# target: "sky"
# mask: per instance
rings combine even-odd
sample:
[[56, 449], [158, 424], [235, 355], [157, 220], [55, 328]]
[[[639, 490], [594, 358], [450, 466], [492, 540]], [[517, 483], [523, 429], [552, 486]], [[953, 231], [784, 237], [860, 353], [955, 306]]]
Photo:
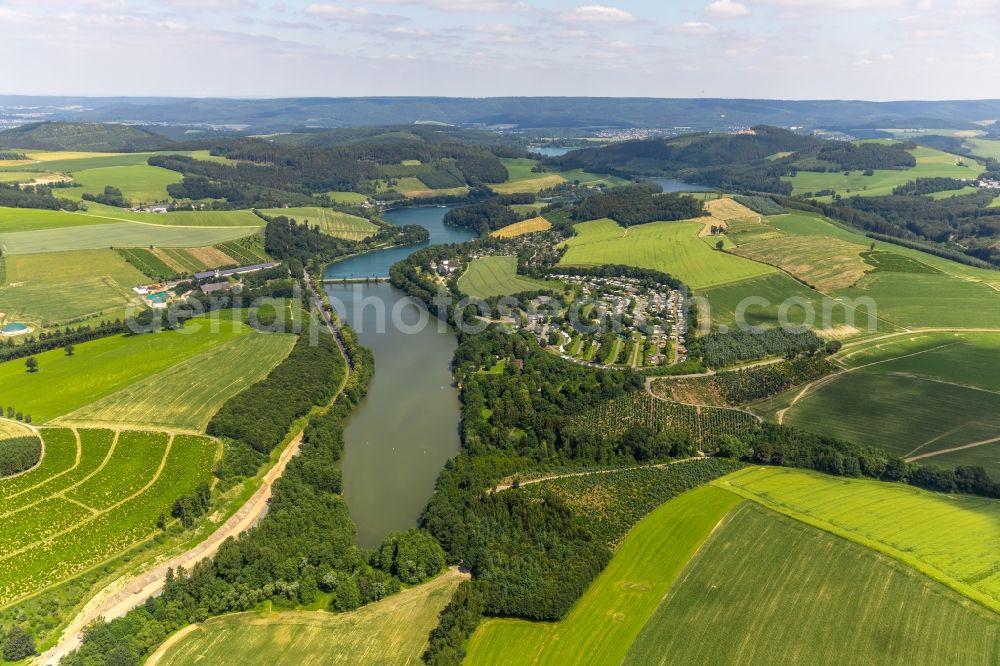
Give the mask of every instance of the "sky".
[[397, 95], [490, 96], [551, 95], [816, 99], [1000, 99], [1000, 0], [283, 0], [0, 0], [0, 51], [6, 64], [0, 83], [1, 94], [121, 96], [125, 95], [259, 97]]

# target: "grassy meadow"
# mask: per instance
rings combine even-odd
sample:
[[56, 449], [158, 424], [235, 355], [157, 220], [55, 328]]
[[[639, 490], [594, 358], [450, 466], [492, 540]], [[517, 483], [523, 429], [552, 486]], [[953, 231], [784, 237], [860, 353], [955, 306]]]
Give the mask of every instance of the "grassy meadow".
[[287, 356], [294, 343], [294, 336], [286, 334], [263, 334], [253, 333], [235, 338], [133, 383], [124, 388], [96, 400], [58, 419], [59, 423], [72, 423], [87, 426], [110, 426], [128, 424], [132, 427], [155, 427], [202, 432], [218, 409], [231, 397], [264, 377]]
[[511, 238], [530, 233], [547, 230], [551, 228], [551, 223], [543, 217], [539, 216], [520, 221], [492, 232], [491, 235], [495, 237], [506, 238]]
[[700, 289], [747, 279], [776, 272], [772, 267], [715, 250], [697, 236], [703, 225], [697, 222], [656, 222], [624, 228], [608, 218], [575, 224], [577, 235], [566, 242], [568, 249], [558, 265], [591, 266], [605, 264], [622, 264], [658, 270], [671, 274], [695, 289]]
[[2, 260], [5, 278], [0, 281], [0, 311], [6, 318], [44, 325], [100, 316], [111, 319], [121, 315], [127, 307], [139, 305], [138, 297], [131, 291], [131, 287], [149, 281], [146, 277], [113, 250], [85, 250], [48, 254], [10, 255]]
[[106, 167], [80, 170], [73, 173], [73, 180], [81, 184], [81, 188], [68, 188], [59, 191], [58, 196], [79, 199], [83, 193], [101, 194], [106, 186], [115, 186], [121, 191], [125, 199], [134, 205], [167, 201], [170, 197], [166, 186], [182, 181], [181, 173], [158, 167], [143, 165], [128, 166]]
[[474, 259], [458, 280], [458, 287], [465, 294], [474, 298], [488, 298], [494, 296], [510, 295], [522, 292], [546, 289], [561, 289], [561, 283], [531, 278], [517, 274], [517, 258], [513, 256], [489, 256]]
[[916, 166], [909, 169], [889, 170], [875, 169], [872, 176], [864, 176], [862, 171], [853, 171], [847, 176], [842, 171], [824, 172], [814, 172], [800, 171], [794, 176], [783, 178], [793, 184], [793, 194], [797, 195], [809, 192], [831, 189], [844, 196], [878, 196], [891, 194], [893, 188], [919, 178], [942, 177], [961, 179], [975, 179], [983, 170], [982, 165], [974, 159], [966, 157], [962, 158], [952, 154], [923, 146], [919, 146], [911, 151], [917, 162]]
[[256, 228], [242, 227], [184, 227], [128, 222], [83, 226], [68, 234], [62, 227], [10, 233], [0, 233], [0, 247], [6, 255], [30, 254], [116, 247], [147, 247], [151, 246], [176, 247], [208, 246], [244, 237], [256, 233]]
[[917, 459], [924, 464], [958, 465], [977, 464], [1000, 476], [1000, 382], [994, 369], [1000, 366], [1000, 334], [954, 332], [904, 335], [847, 349], [841, 359], [850, 371], [823, 378], [803, 393], [802, 386], [756, 405], [757, 412], [782, 419], [783, 423], [868, 445], [878, 446], [897, 456]]
[[146, 661], [147, 666], [181, 666], [205, 663], [265, 663], [277, 666], [297, 666], [301, 664], [353, 664], [412, 665], [420, 662], [420, 656], [426, 648], [428, 633], [438, 624], [438, 615], [451, 598], [456, 587], [466, 577], [453, 570], [449, 570], [435, 579], [349, 613], [338, 614], [310, 611], [238, 614], [212, 618], [169, 640]]
[[997, 552], [1000, 547], [1000, 501], [972, 496], [933, 493], [909, 486], [873, 480], [826, 476], [816, 472], [786, 468], [753, 467], [736, 472], [712, 483], [776, 511], [892, 557], [995, 611], [1000, 610], [1000, 575], [997, 571]]
[[1000, 659], [1000, 616], [969, 602], [958, 594], [886, 556], [748, 502], [737, 507], [727, 521], [707, 539], [630, 649], [624, 664], [704, 663], [709, 664], [842, 663], [848, 651], [851, 664], [991, 664]]
[[[186, 360], [240, 337], [262, 335], [241, 323], [204, 318], [196, 318], [186, 323], [184, 329], [131, 336], [107, 337], [77, 345], [73, 356], [66, 356], [62, 348], [37, 354], [38, 372], [27, 374], [23, 359], [17, 359], [0, 364], [0, 405], [13, 406], [18, 410], [31, 415], [35, 423], [42, 423], [77, 410], [136, 383], [145, 378], [173, 367]], [[214, 373], [216, 391], [226, 391], [226, 381], [233, 381], [233, 371]], [[186, 399], [190, 408], [197, 413], [198, 406], [193, 395]], [[187, 387], [175, 386], [175, 392], [181, 393]]]
[[611, 561], [560, 623], [534, 623], [520, 620], [492, 619], [483, 623], [470, 639], [466, 663], [472, 665], [554, 664], [587, 663], [620, 664], [628, 650], [687, 563], [720, 522], [740, 501], [740, 497], [710, 486], [703, 486], [683, 494], [659, 507], [636, 525], [617, 549]]
[[260, 212], [269, 216], [286, 216], [295, 220], [300, 223], [307, 222], [311, 225], [318, 226], [321, 230], [330, 235], [341, 238], [358, 241], [374, 234], [378, 229], [374, 224], [362, 217], [329, 209], [317, 207], [301, 207], [282, 209], [264, 209]]

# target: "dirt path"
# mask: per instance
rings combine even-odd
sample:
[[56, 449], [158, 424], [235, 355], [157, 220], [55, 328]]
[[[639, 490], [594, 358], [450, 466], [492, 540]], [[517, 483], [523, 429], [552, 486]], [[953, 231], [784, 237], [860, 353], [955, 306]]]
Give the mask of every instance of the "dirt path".
[[[577, 472], [552, 474], [532, 479], [522, 480], [518, 482], [519, 487], [562, 478], [596, 475], [617, 472], [634, 469], [653, 468], [662, 468], [678, 464], [706, 458], [710, 456], [702, 455], [661, 463], [649, 465], [637, 465], [615, 468]], [[492, 488], [494, 492], [499, 492], [513, 488], [513, 482], [496, 485]]]
[[953, 342], [912, 353], [872, 362], [855, 367], [843, 369], [842, 371], [827, 375], [805, 385], [788, 406], [776, 413], [777, 424], [781, 424], [786, 413], [790, 409], [808, 394], [815, 389], [838, 380], [846, 374], [877, 365], [927, 353], [959, 344], [959, 342]]
[[[81, 645], [83, 629], [98, 617], [110, 620], [122, 616], [144, 602], [147, 598], [161, 594], [168, 569], [183, 567], [189, 570], [197, 563], [214, 555], [225, 540], [231, 537], [236, 538], [253, 526], [266, 514], [273, 491], [273, 485], [282, 475], [289, 462], [299, 451], [303, 435], [301, 430], [287, 445], [276, 463], [263, 477], [260, 486], [243, 506], [207, 538], [186, 552], [170, 558], [139, 574], [118, 580], [102, 590], [90, 600], [64, 630], [57, 644], [42, 655], [36, 663], [47, 665], [54, 664]], [[345, 387], [351, 371], [348, 356], [329, 316], [322, 310], [325, 322], [332, 332], [347, 365], [343, 380], [331, 401], [335, 401]], [[318, 295], [310, 287], [311, 295], [319, 305]]]
[[995, 443], [1000, 441], [1000, 437], [993, 438], [951, 448], [934, 451], [930, 453], [909, 457], [904, 459], [907, 462], [912, 462], [918, 460], [929, 458], [949, 453], [968, 449]]

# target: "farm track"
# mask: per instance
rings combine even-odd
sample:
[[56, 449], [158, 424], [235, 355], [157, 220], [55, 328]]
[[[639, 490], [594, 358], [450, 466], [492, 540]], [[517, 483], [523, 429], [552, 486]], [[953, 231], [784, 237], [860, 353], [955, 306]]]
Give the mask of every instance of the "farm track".
[[[708, 458], [709, 456], [703, 454], [691, 457], [667, 462], [648, 465], [636, 465], [624, 467], [547, 475], [542, 477], [520, 481], [518, 483], [518, 487], [564, 478], [568, 478], [612, 473], [636, 469], [648, 469], [663, 468], [682, 463]], [[501, 492], [509, 489], [513, 487], [513, 482], [495, 485], [492, 490], [494, 492]]]
[[[304, 430], [300, 430], [287, 445], [275, 464], [263, 477], [260, 486], [247, 501], [217, 529], [205, 539], [190, 549], [167, 560], [140, 574], [115, 581], [99, 592], [90, 600], [64, 630], [57, 644], [42, 654], [36, 663], [45, 665], [56, 664], [62, 658], [82, 645], [82, 632], [90, 624], [99, 618], [110, 620], [124, 615], [147, 599], [162, 592], [167, 571], [181, 567], [189, 570], [200, 561], [213, 556], [228, 538], [238, 538], [242, 533], [256, 525], [267, 513], [275, 482], [281, 477], [287, 465], [299, 452]], [[330, 315], [322, 308], [322, 301], [307, 273], [305, 280], [315, 305], [334, 339], [345, 361], [345, 374], [330, 403], [334, 403], [344, 390], [352, 370], [350, 359]]]
[[1000, 442], [1000, 437], [993, 438], [979, 441], [955, 447], [940, 450], [925, 454], [903, 458], [907, 462], [912, 462], [918, 460], [930, 458], [941, 455], [973, 448]]

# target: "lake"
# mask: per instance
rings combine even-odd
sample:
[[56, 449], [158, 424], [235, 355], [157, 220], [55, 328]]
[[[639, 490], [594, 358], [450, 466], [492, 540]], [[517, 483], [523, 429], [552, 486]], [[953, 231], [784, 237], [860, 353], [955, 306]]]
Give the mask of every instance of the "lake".
[[[387, 283], [325, 285], [332, 303], [343, 305], [346, 319], [358, 333], [360, 342], [374, 352], [376, 372], [367, 396], [348, 420], [344, 431], [345, 451], [341, 466], [344, 477], [344, 493], [352, 519], [358, 527], [358, 543], [363, 547], [376, 547], [389, 533], [413, 527], [433, 491], [434, 484], [445, 462], [458, 453], [460, 405], [449, 367], [457, 344], [454, 334], [438, 324], [423, 307]], [[329, 265], [323, 274], [327, 277], [363, 277], [386, 276], [391, 265], [426, 245], [463, 242], [476, 236], [474, 232], [442, 225], [445, 208], [414, 208], [389, 211], [384, 218], [395, 224], [419, 224], [429, 229], [431, 238], [423, 244], [382, 250]], [[429, 322], [424, 327], [413, 326], [423, 319]], [[392, 323], [395, 311], [398, 325]]]
[[580, 149], [578, 148], [548, 146], [543, 146], [541, 147], [533, 147], [529, 148], [529, 152], [540, 154], [547, 157], [555, 157], [564, 155], [570, 151]]
[[671, 178], [649, 178], [648, 181], [657, 183], [661, 186], [664, 192], [697, 192], [714, 191], [717, 189], [709, 186], [694, 184]]

